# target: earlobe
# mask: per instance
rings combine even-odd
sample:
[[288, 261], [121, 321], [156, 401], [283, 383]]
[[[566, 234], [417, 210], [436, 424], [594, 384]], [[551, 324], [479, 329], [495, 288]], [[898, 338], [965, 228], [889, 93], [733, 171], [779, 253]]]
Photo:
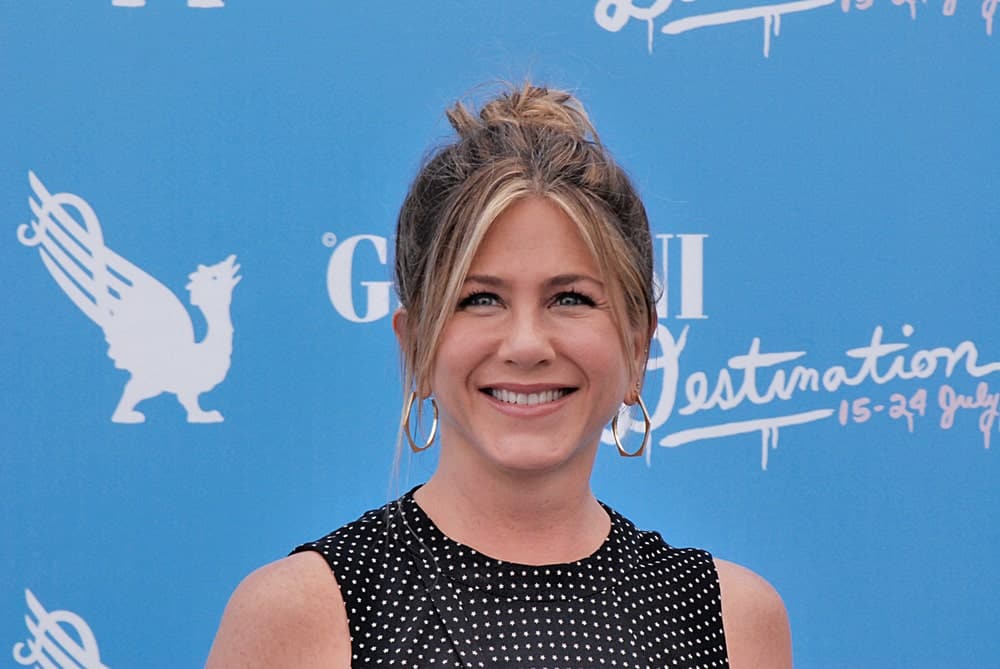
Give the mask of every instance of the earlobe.
[[641, 391], [641, 381], [637, 380], [631, 384], [629, 389], [626, 393], [623, 403], [629, 406], [637, 404]]
[[634, 357], [633, 364], [634, 375], [632, 378], [630, 388], [625, 397], [625, 403], [631, 405], [637, 403], [640, 394], [648, 364], [649, 352], [649, 348], [652, 336], [643, 339], [641, 335], [636, 337], [634, 344]]

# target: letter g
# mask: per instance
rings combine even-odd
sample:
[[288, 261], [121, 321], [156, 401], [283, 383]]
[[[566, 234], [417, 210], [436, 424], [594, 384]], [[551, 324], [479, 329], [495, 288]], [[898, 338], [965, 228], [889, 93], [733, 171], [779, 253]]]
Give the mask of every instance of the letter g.
[[387, 238], [374, 235], [357, 235], [348, 238], [336, 247], [332, 253], [327, 267], [327, 288], [330, 301], [338, 313], [351, 322], [360, 323], [372, 322], [389, 315], [389, 300], [391, 281], [359, 281], [360, 285], [365, 288], [365, 301], [366, 305], [364, 315], [359, 315], [354, 304], [352, 283], [354, 255], [360, 242], [367, 241], [374, 247], [380, 264], [385, 265], [387, 254]]

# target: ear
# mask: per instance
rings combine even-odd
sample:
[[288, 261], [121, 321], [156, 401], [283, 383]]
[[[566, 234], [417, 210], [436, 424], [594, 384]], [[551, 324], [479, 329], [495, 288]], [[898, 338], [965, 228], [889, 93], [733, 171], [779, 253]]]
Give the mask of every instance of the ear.
[[641, 329], [637, 330], [633, 338], [633, 358], [630, 362], [633, 372], [629, 389], [626, 393], [625, 402], [630, 405], [637, 402], [635, 395], [639, 394], [646, 371], [646, 367], [649, 355], [649, 348], [656, 326], [655, 322], [648, 331]]
[[408, 315], [405, 308], [400, 307], [393, 313], [392, 320], [392, 328], [401, 347], [405, 344], [408, 334]]
[[[392, 320], [392, 327], [397, 339], [399, 345], [401, 349], [405, 350], [408, 339], [410, 335], [409, 329], [408, 314], [405, 308], [400, 307], [393, 313]], [[422, 399], [427, 398], [431, 393], [430, 389], [423, 388], [418, 388], [418, 396]]]

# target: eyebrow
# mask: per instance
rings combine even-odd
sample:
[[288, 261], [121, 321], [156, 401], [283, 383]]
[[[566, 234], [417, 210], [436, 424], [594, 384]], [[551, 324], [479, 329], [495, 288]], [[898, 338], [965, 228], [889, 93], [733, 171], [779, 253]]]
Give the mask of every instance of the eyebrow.
[[[604, 283], [587, 274], [570, 273], [566, 274], [557, 275], [546, 280], [543, 285], [547, 288], [557, 288], [562, 287], [583, 281], [591, 282], [603, 287]], [[503, 287], [509, 283], [501, 278], [493, 275], [477, 274], [471, 274], [466, 277], [466, 282], [474, 282], [495, 287]]]

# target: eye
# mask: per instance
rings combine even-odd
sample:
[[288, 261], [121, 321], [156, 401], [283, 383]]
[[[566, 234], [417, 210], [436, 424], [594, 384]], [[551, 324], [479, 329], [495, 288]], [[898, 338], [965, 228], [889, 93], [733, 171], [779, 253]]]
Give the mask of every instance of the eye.
[[478, 307], [491, 307], [500, 305], [500, 299], [496, 294], [480, 291], [471, 294], [461, 299], [458, 305], [458, 309], [462, 309]]
[[595, 306], [595, 301], [586, 295], [574, 290], [563, 292], [556, 295], [553, 301], [553, 305], [566, 307], [575, 306]]

